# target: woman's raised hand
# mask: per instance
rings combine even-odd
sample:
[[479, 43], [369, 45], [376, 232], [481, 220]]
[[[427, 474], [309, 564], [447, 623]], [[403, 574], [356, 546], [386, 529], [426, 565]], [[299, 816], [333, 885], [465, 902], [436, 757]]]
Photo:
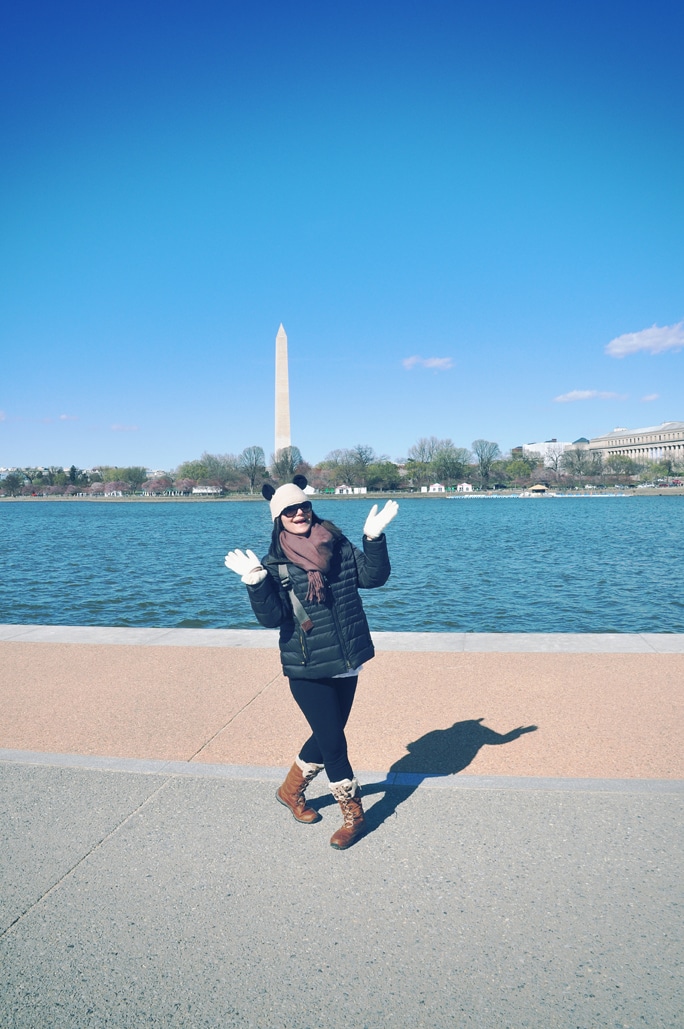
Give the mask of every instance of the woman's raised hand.
[[225, 558], [225, 563], [226, 567], [241, 576], [243, 582], [249, 585], [255, 585], [260, 582], [266, 577], [268, 573], [262, 566], [258, 557], [249, 549], [244, 552], [238, 549], [228, 553]]
[[363, 532], [366, 537], [370, 539], [376, 539], [382, 535], [386, 527], [394, 518], [398, 511], [398, 503], [393, 500], [388, 500], [382, 510], [378, 513], [378, 505], [374, 504], [365, 522]]

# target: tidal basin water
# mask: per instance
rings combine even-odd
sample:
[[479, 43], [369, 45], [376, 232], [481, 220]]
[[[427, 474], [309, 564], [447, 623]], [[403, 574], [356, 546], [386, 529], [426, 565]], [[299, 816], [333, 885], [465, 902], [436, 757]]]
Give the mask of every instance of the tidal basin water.
[[[386, 587], [362, 594], [372, 629], [380, 631], [490, 632], [684, 632], [684, 497], [627, 496], [544, 498], [413, 498], [401, 501], [398, 515], [387, 531], [393, 572]], [[250, 547], [261, 556], [268, 550], [271, 521], [264, 501], [115, 503], [71, 500], [60, 502], [10, 502], [0, 503], [0, 623], [167, 627], [257, 628], [243, 584], [222, 562], [229, 549]], [[358, 546], [371, 500], [315, 500], [316, 513], [335, 522]]]

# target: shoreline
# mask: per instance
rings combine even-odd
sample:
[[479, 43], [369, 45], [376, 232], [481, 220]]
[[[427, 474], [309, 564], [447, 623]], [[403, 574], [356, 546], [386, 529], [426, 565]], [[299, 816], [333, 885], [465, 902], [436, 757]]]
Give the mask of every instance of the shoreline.
[[[656, 488], [645, 489], [624, 489], [620, 488], [564, 490], [551, 490], [556, 496], [520, 497], [522, 489], [464, 493], [426, 493], [411, 491], [368, 492], [364, 494], [312, 494], [312, 500], [359, 501], [379, 501], [385, 499], [408, 500], [422, 499], [437, 500], [480, 500], [497, 498], [542, 500], [572, 498], [594, 499], [601, 497], [625, 498], [662, 496], [669, 497], [684, 496], [684, 487]], [[250, 494], [229, 495], [218, 497], [196, 496], [137, 496], [109, 497], [92, 495], [0, 497], [0, 503], [51, 502], [142, 503], [187, 503], [264, 502], [260, 493]]]

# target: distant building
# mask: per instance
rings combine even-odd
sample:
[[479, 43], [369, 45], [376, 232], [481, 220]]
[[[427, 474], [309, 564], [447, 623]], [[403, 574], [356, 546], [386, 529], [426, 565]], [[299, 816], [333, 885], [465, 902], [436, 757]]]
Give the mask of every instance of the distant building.
[[430, 493], [441, 493], [446, 492], [446, 487], [439, 483], [435, 483], [429, 486], [425, 486], [421, 487], [421, 492]]
[[363, 486], [364, 487], [355, 486], [357, 487], [352, 487], [342, 484], [335, 488], [335, 494], [363, 494], [367, 493], [367, 487]]
[[469, 492], [473, 492], [473, 487], [470, 483], [465, 482], [458, 484], [456, 488], [458, 492], [463, 492], [461, 493]]
[[220, 487], [208, 486], [202, 487], [192, 487], [192, 495], [221, 495], [222, 491]]
[[634, 429], [618, 427], [611, 432], [599, 437], [592, 438], [589, 442], [589, 449], [593, 452], [599, 452], [604, 458], [618, 454], [627, 456], [641, 463], [648, 461], [657, 462], [667, 459], [680, 463], [684, 458], [684, 421], [668, 421], [656, 426]]
[[556, 467], [560, 456], [567, 450], [573, 448], [575, 444], [568, 442], [561, 442], [555, 438], [542, 442], [526, 444], [522, 445], [522, 453], [524, 457], [539, 456], [545, 467]]

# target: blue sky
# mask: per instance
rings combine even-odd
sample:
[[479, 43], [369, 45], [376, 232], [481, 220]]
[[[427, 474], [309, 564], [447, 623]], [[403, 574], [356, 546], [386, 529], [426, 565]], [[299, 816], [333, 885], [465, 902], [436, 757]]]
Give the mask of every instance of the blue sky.
[[396, 460], [421, 436], [450, 437], [461, 447], [482, 436], [508, 448], [553, 437], [563, 440], [684, 418], [684, 85], [681, 4], [672, 2], [502, 2], [239, 2], [208, 0], [105, 4], [27, 1], [6, 7], [0, 25], [1, 139], [0, 198], [0, 466], [134, 464], [170, 469], [202, 452], [235, 453], [256, 443], [273, 452], [274, 340], [281, 321], [289, 336], [292, 440], [312, 464], [334, 449], [365, 443]]

